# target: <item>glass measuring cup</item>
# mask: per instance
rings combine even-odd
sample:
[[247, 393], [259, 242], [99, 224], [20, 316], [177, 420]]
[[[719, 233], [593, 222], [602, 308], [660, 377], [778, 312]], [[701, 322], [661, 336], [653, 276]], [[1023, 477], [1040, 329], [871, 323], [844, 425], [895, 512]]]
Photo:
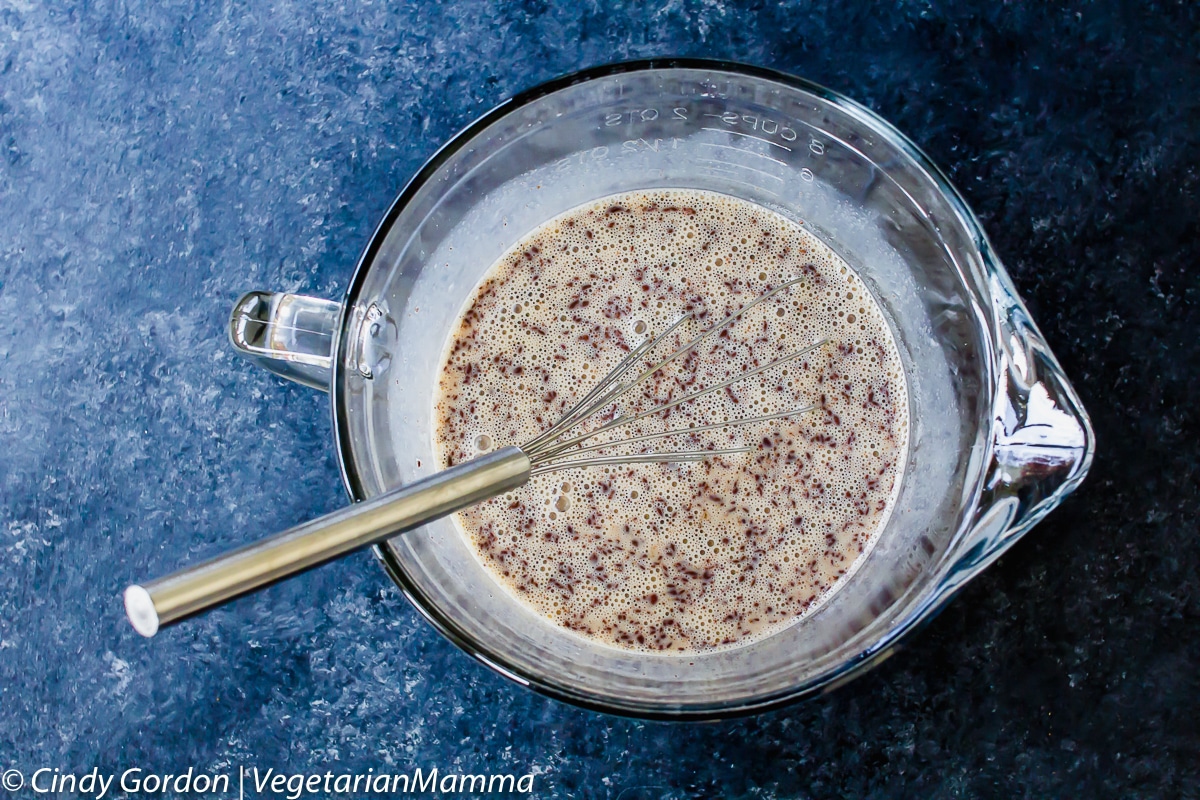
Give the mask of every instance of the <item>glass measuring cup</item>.
[[472, 124], [433, 157], [400, 195], [375, 233], [341, 302], [266, 292], [250, 293], [235, 306], [230, 333], [237, 350], [279, 374], [331, 392], [342, 475], [353, 499], [371, 498], [434, 472], [432, 399], [444, 343], [471, 291], [493, 262], [525, 233], [568, 208], [617, 192], [662, 187], [704, 188], [759, 203], [804, 224], [850, 263], [882, 304], [905, 360], [910, 396], [910, 452], [895, 511], [868, 559], [822, 607], [783, 632], [737, 649], [682, 657], [632, 653], [591, 642], [550, 623], [516, 601], [485, 571], [451, 521], [442, 519], [376, 548], [389, 573], [421, 613], [464, 650], [507, 677], [561, 699], [602, 710], [650, 717], [701, 718], [759, 710], [830, 688], [882, 661], [901, 640], [1076, 487], [1090, 464], [1095, 441], [1086, 414], [962, 198], [919, 150], [875, 114], [836, 94], [791, 76], [725, 63], [671, 60], [614, 65], [574, 75], [523, 93]]

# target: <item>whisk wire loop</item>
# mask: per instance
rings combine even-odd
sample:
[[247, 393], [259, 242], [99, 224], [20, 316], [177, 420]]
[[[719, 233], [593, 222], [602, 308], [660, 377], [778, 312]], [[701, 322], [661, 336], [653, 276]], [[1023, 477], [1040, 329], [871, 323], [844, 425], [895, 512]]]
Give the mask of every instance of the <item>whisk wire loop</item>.
[[649, 337], [635, 348], [578, 403], [553, 426], [523, 449], [532, 456], [544, 445], [601, 409], [615, 397], [634, 387], [636, 383], [623, 385], [618, 382], [621, 377], [691, 317], [686, 314], [656, 337]]
[[736, 448], [625, 455], [603, 456], [591, 458], [575, 459], [532, 467], [531, 476], [578, 467], [583, 467], [663, 462], [672, 463], [706, 460], [711, 457], [747, 453], [757, 449], [752, 447], [741, 447]]
[[695, 337], [628, 381], [621, 380], [635, 365], [652, 352], [687, 321], [696, 318], [695, 313], [682, 317], [657, 336], [649, 337], [631, 351], [600, 381], [554, 425], [522, 448], [531, 460], [534, 474], [577, 466], [590, 466], [596, 464], [636, 463], [698, 460], [710, 455], [748, 452], [753, 448], [741, 448], [664, 453], [602, 456], [550, 463], [575, 448], [572, 457], [679, 434], [693, 433], [750, 424], [797, 415], [812, 410], [812, 406], [760, 416], [650, 434], [580, 447], [586, 442], [606, 432], [630, 425], [648, 417], [667, 413], [672, 409], [723, 389], [773, 368], [797, 359], [827, 343], [826, 339], [747, 370], [728, 379], [687, 394], [644, 411], [626, 416], [616, 409], [612, 418], [591, 430], [563, 439], [566, 434], [630, 392], [666, 366], [693, 350], [706, 339], [736, 321], [753, 308], [802, 280], [802, 276], [785, 282], [761, 295], [702, 331]]
[[703, 331], [685, 345], [641, 373], [636, 379], [626, 384], [619, 383], [619, 379], [637, 363], [643, 355], [651, 352], [685, 322], [696, 317], [694, 313], [683, 316], [656, 337], [648, 337], [642, 344], [635, 348], [573, 407], [549, 429], [521, 448], [532, 457], [553, 440], [604, 407], [615, 397], [635, 388], [668, 364], [689, 352], [711, 335], [728, 326], [756, 306], [805, 279], [801, 276], [784, 282], [756, 298]]
[[[632, 437], [621, 440], [582, 447], [572, 452], [570, 456], [576, 456], [591, 452], [644, 442], [676, 435], [687, 435], [739, 426], [745, 426], [800, 415], [815, 409], [813, 404], [796, 409], [791, 409], [755, 417], [743, 418], [685, 428], [680, 428]], [[534, 459], [535, 466], [555, 457], [560, 452], [556, 450], [544, 454], [540, 460]]]
[[[530, 457], [536, 462], [553, 457], [564, 452], [572, 447], [609, 430], [631, 424], [643, 419], [663, 413], [684, 404], [721, 390], [748, 378], [801, 357], [826, 343], [828, 339], [822, 339], [812, 345], [754, 368], [710, 387], [686, 394], [674, 400], [631, 416], [618, 416], [590, 432], [581, 434], [551, 447], [545, 448]], [[728, 424], [737, 424], [741, 421], [736, 420]]]

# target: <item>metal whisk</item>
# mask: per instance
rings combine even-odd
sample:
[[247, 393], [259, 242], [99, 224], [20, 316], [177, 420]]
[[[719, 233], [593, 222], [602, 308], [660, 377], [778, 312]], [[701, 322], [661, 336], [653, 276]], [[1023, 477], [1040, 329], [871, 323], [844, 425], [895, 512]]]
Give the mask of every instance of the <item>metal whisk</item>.
[[[595, 443], [597, 437], [713, 393], [798, 358], [826, 344], [825, 339], [724, 380], [640, 412], [622, 415], [619, 403], [637, 387], [760, 304], [804, 279], [795, 278], [762, 294], [638, 373], [634, 369], [694, 315], [684, 316], [655, 337], [647, 337], [550, 428], [523, 446], [508, 446], [377, 497], [340, 510], [146, 584], [129, 586], [124, 595], [127, 614], [137, 632], [152, 637], [159, 629], [359, 549], [385, 541], [391, 537], [526, 484], [533, 475], [573, 468], [636, 463], [701, 461], [716, 456], [752, 452], [754, 447], [715, 448], [668, 452], [599, 454], [603, 451], [619, 451], [657, 439], [749, 425], [802, 414], [813, 409], [814, 405], [763, 415]], [[584, 431], [587, 422], [595, 422], [616, 405], [612, 418]]]

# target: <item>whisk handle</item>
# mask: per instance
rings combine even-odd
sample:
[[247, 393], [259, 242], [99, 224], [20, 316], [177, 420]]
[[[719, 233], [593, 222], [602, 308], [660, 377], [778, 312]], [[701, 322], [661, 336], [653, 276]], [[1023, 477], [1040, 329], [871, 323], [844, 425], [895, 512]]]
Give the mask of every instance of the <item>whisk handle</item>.
[[125, 593], [126, 612], [135, 629], [144, 636], [153, 636], [159, 629], [369, 545], [374, 544], [525, 484], [530, 478], [531, 461], [519, 447], [507, 447], [482, 457], [463, 463], [396, 490], [337, 511], [146, 584], [130, 586]]

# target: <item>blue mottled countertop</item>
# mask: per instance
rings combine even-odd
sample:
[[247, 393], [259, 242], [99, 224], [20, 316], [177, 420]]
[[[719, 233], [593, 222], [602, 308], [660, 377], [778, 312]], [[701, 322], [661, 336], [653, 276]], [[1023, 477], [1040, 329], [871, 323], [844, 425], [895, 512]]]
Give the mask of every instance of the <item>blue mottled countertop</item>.
[[[641, 3], [429, 2], [10, 3], [0, 3], [0, 768], [20, 770], [28, 798], [32, 772], [228, 772], [251, 766], [290, 773], [411, 771], [534, 773], [538, 798], [1194, 797], [1200, 776], [1200, 491], [1200, 11], [1191, 3], [781, 3], [674, 0], [650, 9]], [[327, 396], [270, 377], [231, 354], [223, 329], [231, 302], [245, 289], [269, 287], [337, 298], [373, 228], [400, 187], [444, 140], [487, 108], [522, 88], [585, 66], [657, 54], [724, 58], [786, 70], [838, 89], [883, 114], [927, 150], [970, 201], [1094, 419], [1100, 452], [1087, 483], [884, 666], [827, 697], [757, 717], [711, 724], [646, 723], [588, 713], [527, 692], [463, 655], [422, 621], [364, 552], [144, 641], [126, 623], [118, 597], [124, 585], [341, 506], [345, 500], [333, 449]]]

